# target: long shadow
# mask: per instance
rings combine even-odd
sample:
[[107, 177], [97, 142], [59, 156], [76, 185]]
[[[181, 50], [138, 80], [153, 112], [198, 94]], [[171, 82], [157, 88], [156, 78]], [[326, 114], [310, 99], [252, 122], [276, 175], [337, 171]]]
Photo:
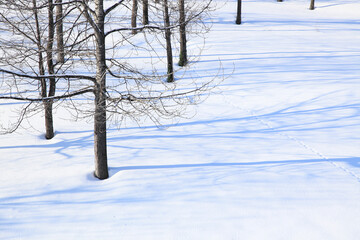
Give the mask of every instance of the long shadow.
[[[209, 119], [172, 124], [164, 124], [161, 128], [192, 126], [203, 126], [214, 127], [214, 130], [205, 132], [177, 133], [164, 134], [154, 130], [159, 127], [154, 125], [142, 127], [133, 127], [123, 128], [123, 130], [146, 129], [151, 130], [145, 133], [141, 132], [134, 134], [125, 134], [127, 133], [111, 134], [108, 138], [108, 146], [116, 148], [135, 150], [141, 150], [145, 148], [137, 145], [121, 144], [127, 140], [132, 140], [151, 139], [155, 140], [162, 139], [199, 139], [203, 138], [222, 139], [249, 139], [255, 137], [250, 134], [276, 134], [284, 132], [309, 132], [319, 130], [327, 130], [353, 127], [355, 130], [360, 114], [360, 102], [350, 101], [352, 102], [332, 105], [323, 107], [309, 108], [309, 106], [317, 105], [318, 101], [322, 102], [337, 95], [337, 91], [333, 91], [295, 104], [289, 105], [271, 112], [266, 109], [260, 109], [259, 112], [266, 112], [262, 114], [250, 113], [237, 117], [222, 117], [215, 116]], [[86, 149], [93, 144], [93, 129], [67, 132], [58, 132], [54, 140], [49, 142], [44, 140], [36, 144], [8, 146], [0, 146], [0, 150], [5, 149], [21, 149], [52, 148], [55, 154], [60, 154], [69, 159], [73, 157], [70, 148]], [[260, 124], [255, 128], [248, 129], [247, 127], [249, 122], [259, 121], [259, 119], [271, 123], [272, 127], [267, 126]], [[72, 134], [71, 139], [65, 138], [62, 140], [58, 141], [58, 135]], [[223, 128], [217, 124], [223, 125], [230, 122], [234, 126], [240, 126], [242, 127]], [[161, 146], [162, 149], [168, 150], [168, 148]], [[116, 129], [109, 129], [109, 131], [116, 131]], [[295, 118], [300, 121], [294, 121]], [[346, 109], [346, 114], [343, 113]]]
[[[57, 190], [49, 189], [37, 189], [37, 192], [32, 194], [22, 193], [19, 195], [8, 196], [0, 198], [0, 209], [23, 208], [34, 208], [45, 205], [56, 207], [61, 206], [94, 206], [108, 204], [120, 204], [147, 203], [156, 202], [165, 198], [170, 198], [174, 195], [163, 194], [162, 196], [157, 190], [150, 191], [142, 194], [133, 194], [116, 196], [113, 194], [106, 194], [115, 190], [111, 187], [102, 187], [107, 181], [111, 181], [114, 175], [120, 174], [127, 171], [152, 170], [187, 169], [201, 168], [204, 169], [212, 169], [216, 172], [216, 168], [232, 168], [231, 171], [233, 171], [235, 166], [240, 173], [242, 168], [251, 169], [255, 172], [259, 172], [267, 168], [280, 167], [287, 167], [293, 164], [296, 169], [299, 165], [308, 164], [312, 164], [329, 162], [338, 163], [345, 163], [356, 168], [360, 168], [360, 157], [351, 157], [349, 158], [317, 159], [285, 160], [277, 161], [241, 162], [220, 163], [214, 162], [204, 163], [182, 164], [152, 165], [124, 166], [110, 168], [110, 179], [101, 181], [88, 177], [88, 181], [77, 186]], [[0, 231], [2, 226], [13, 227], [20, 225], [24, 222], [34, 220], [26, 216], [21, 218], [20, 221], [11, 219], [4, 216], [0, 216]], [[43, 216], [43, 221], [57, 221], [50, 215]], [[267, 181], [267, 179], [260, 179], [260, 181]], [[356, 177], [359, 182], [358, 176], [352, 175]]]
[[360, 167], [360, 157], [354, 157], [352, 158], [345, 158], [323, 159], [314, 159], [296, 160], [274, 161], [245, 162], [218, 163], [211, 163], [189, 164], [181, 164], [159, 165], [146, 165], [134, 166], [112, 167], [110, 169], [112, 175], [122, 171], [137, 170], [143, 170], [166, 169], [190, 168], [204, 168], [221, 167], [244, 166], [260, 166], [267, 165], [278, 166], [282, 166], [296, 164], [318, 163], [325, 162], [343, 162], [355, 167]]
[[[331, 4], [320, 6], [316, 6], [316, 8], [326, 8], [336, 6], [350, 4], [352, 3], [333, 3], [335, 4]], [[352, 2], [355, 3], [357, 2]]]
[[[116, 167], [110, 167], [110, 177], [108, 180], [98, 181], [102, 184], [110, 179], [115, 175], [125, 171], [152, 170], [181, 169], [194, 168], [203, 168], [207, 169], [216, 168], [249, 167], [254, 167], [254, 171], [260, 167], [262, 168], [267, 167], [269, 168], [283, 166], [307, 164], [330, 162], [339, 163], [345, 163], [356, 168], [360, 168], [360, 157], [352, 157], [348, 158], [316, 159], [287, 160], [275, 161], [241, 162], [220, 163], [216, 162], [185, 164], [149, 165], [126, 166]], [[36, 205], [40, 203], [53, 204], [89, 204], [100, 203], [104, 201], [109, 202], [111, 199], [95, 200], [84, 198], [78, 200], [71, 200], [71, 196], [70, 198], [53, 199], [53, 196], [64, 195], [70, 195], [88, 193], [99, 193], [109, 191], [112, 189], [104, 188], [98, 188], [98, 185], [92, 181], [96, 180], [88, 177], [89, 181], [93, 182], [93, 184], [85, 183], [85, 185], [75, 186], [75, 187], [58, 190], [49, 190], [34, 194], [11, 196], [0, 198], [0, 208], [4, 207], [22, 205]], [[150, 201], [152, 199], [141, 199], [124, 196], [124, 198], [118, 198], [113, 201], [120, 202]], [[40, 199], [44, 197], [50, 197], [50, 199]]]
[[[203, 54], [200, 56], [205, 57], [213, 57], [218, 56], [216, 57], [223, 56], [239, 56], [237, 55], [246, 56], [251, 56], [255, 55], [259, 56], [264, 55], [274, 55], [291, 54], [295, 55], [302, 54], [314, 54], [314, 52], [312, 51], [269, 51], [267, 52], [252, 52], [254, 53], [248, 52], [229, 53], [207, 54]], [[318, 53], [325, 54], [329, 54], [348, 53], [352, 54], [355, 52], [353, 51], [347, 50], [339, 51], [327, 50], [323, 50], [320, 52], [316, 52]], [[323, 55], [323, 57], [327, 57], [329, 55]], [[347, 56], [349, 55], [345, 55], [343, 56]], [[197, 56], [192, 56], [195, 57]], [[322, 56], [317, 56], [320, 57]]]
[[[163, 134], [155, 132], [154, 133], [130, 135], [121, 133], [114, 135], [108, 137], [108, 145], [112, 147], [136, 150], [144, 149], [140, 146], [129, 146], [125, 144], [121, 144], [122, 141], [130, 140], [153, 139], [189, 139], [212, 138], [216, 139], [223, 138], [232, 138], [237, 139], [244, 138], [252, 138], [248, 135], [253, 133], [276, 134], [281, 132], [294, 131], [304, 131], [327, 130], [345, 127], [356, 127], [356, 120], [360, 115], [360, 103], [344, 104], [303, 110], [302, 108], [312, 104], [323, 97], [330, 97], [328, 96], [321, 96], [268, 113], [256, 115], [246, 115], [242, 117], [228, 118], [215, 118], [207, 120], [202, 120], [173, 124], [163, 125], [164, 128], [173, 127], [195, 126], [198, 125], [210, 126], [218, 124], [230, 123], [234, 123], [238, 122], [241, 128], [235, 129], [218, 129], [214, 132], [177, 133], [171, 134]], [[58, 132], [57, 135], [66, 134], [72, 134], [76, 137], [76, 133], [89, 133], [84, 136], [72, 139], [66, 139], [53, 143], [49, 143], [45, 141], [38, 144], [7, 146], [0, 146], [0, 149], [54, 148], [54, 153], [60, 154], [68, 158], [72, 158], [71, 151], [65, 151], [69, 148], [88, 148], [88, 146], [93, 144], [93, 134], [92, 130], [81, 130], [83, 131], [62, 132]], [[260, 119], [276, 124], [273, 128], [261, 125], [258, 128], [246, 129], [246, 122], [257, 121]], [[154, 130], [159, 127], [154, 125], [141, 128], [137, 127], [122, 128], [123, 130], [146, 129]], [[306, 121], [290, 121], [288, 124], [281, 119], [294, 118], [300, 119], [306, 119]], [[334, 113], [344, 110], [352, 110], [345, 115], [339, 115]], [[109, 131], [116, 131], [114, 128]], [[282, 124], [277, 124], [278, 120]]]

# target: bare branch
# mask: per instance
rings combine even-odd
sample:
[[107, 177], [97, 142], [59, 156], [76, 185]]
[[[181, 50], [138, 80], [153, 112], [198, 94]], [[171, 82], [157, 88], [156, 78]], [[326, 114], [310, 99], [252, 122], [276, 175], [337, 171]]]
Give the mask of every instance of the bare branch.
[[98, 26], [90, 15], [89, 12], [90, 11], [94, 17], [95, 16], [96, 16], [95, 12], [83, 1], [73, 1], [76, 2], [81, 3], [81, 4], [84, 8], [82, 12], [82, 13], [88, 22], [93, 28], [94, 30], [97, 34], [101, 34], [101, 31]]
[[158, 30], [165, 31], [165, 30], [177, 28], [183, 24], [187, 25], [188, 23], [202, 15], [210, 6], [213, 0], [209, 0], [205, 6], [198, 12], [194, 15], [187, 19], [186, 20], [186, 21], [182, 23], [178, 23], [167, 27], [163, 26], [150, 25], [146, 25], [138, 27], [129, 27], [119, 28], [113, 29], [105, 33], [105, 36], [107, 36], [111, 34], [116, 32], [127, 31], [141, 31], [147, 29], [154, 30]]
[[10, 127], [10, 129], [6, 131], [2, 131], [1, 130], [0, 135], [3, 134], [9, 134], [15, 132], [19, 127], [23, 121], [27, 112], [29, 108], [32, 104], [34, 102], [30, 102], [27, 106], [22, 109], [18, 119], [14, 125], [15, 126]]
[[1, 72], [13, 75], [14, 76], [25, 78], [33, 79], [38, 80], [54, 78], [59, 79], [63, 78], [64, 79], [80, 79], [89, 80], [93, 82], [95, 82], [95, 77], [87, 76], [89, 75], [79, 75], [63, 74], [45, 75], [39, 75], [35, 76], [31, 75], [18, 73], [0, 68], [0, 72]]
[[109, 14], [109, 13], [124, 2], [124, 0], [121, 0], [119, 1], [107, 9], [105, 11], [105, 15]]
[[84, 89], [82, 90], [76, 91], [71, 93], [58, 96], [47, 97], [35, 98], [22, 97], [10, 96], [1, 96], [0, 94], [0, 99], [5, 99], [23, 101], [36, 102], [40, 102], [47, 101], [63, 99], [70, 98], [75, 96], [80, 95], [87, 93], [93, 92], [93, 89]]

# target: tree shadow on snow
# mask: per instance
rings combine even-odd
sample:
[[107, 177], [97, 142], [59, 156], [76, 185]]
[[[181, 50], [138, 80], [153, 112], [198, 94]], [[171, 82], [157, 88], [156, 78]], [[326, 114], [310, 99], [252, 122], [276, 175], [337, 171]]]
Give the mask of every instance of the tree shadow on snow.
[[147, 170], [166, 169], [192, 168], [205, 168], [222, 167], [245, 166], [272, 166], [270, 167], [279, 166], [294, 165], [302, 164], [319, 163], [326, 162], [341, 163], [345, 163], [351, 166], [355, 167], [360, 168], [360, 157], [353, 157], [349, 158], [343, 158], [321, 159], [314, 159], [296, 160], [274, 161], [268, 161], [246, 162], [237, 162], [223, 163], [219, 162], [209, 163], [187, 164], [180, 164], [158, 165], [142, 165], [134, 166], [112, 167], [110, 169], [111, 175], [114, 175], [120, 172], [125, 171]]

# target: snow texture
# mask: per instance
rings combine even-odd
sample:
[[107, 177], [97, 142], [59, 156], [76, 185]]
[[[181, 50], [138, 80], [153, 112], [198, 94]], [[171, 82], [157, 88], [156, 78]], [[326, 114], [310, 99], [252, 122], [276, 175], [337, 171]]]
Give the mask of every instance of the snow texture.
[[[84, 121], [72, 122], [61, 120], [66, 112], [60, 108], [56, 112], [56, 137], [51, 140], [44, 140], [41, 116], [30, 119], [32, 128], [23, 128], [12, 134], [0, 136], [0, 239], [139, 239], [143, 240], [194, 239], [344, 239], [351, 240], [360, 239], [360, 113], [360, 3], [356, 0], [317, 0], [315, 11], [308, 10], [310, 1], [285, 1], [281, 3], [275, 1], [256, 0], [243, 2], [243, 25], [234, 25], [236, 1], [216, 1], [218, 8], [211, 19], [213, 26], [206, 39], [206, 47], [200, 60], [188, 74], [195, 74], [203, 80], [210, 79], [222, 68], [225, 79], [211, 96], [197, 108], [195, 117], [161, 129], [149, 124], [141, 128], [128, 124], [120, 129], [110, 128], [108, 134], [110, 178], [101, 182], [93, 178], [93, 141], [92, 124]], [[10, 104], [0, 103], [0, 117], [11, 115]], [[189, 41], [189, 49], [195, 49], [203, 43], [194, 39]]]

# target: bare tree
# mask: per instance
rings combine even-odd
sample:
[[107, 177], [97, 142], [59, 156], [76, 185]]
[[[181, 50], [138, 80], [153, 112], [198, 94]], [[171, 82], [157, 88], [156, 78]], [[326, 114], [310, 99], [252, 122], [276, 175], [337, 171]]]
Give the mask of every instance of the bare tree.
[[[13, 99], [23, 101], [28, 101], [34, 103], [27, 106], [22, 110], [17, 122], [16, 122], [5, 131], [12, 132], [16, 130], [28, 112], [44, 112], [45, 126], [45, 138], [50, 139], [54, 137], [54, 129], [53, 108], [54, 100], [64, 98], [69, 95], [74, 95], [74, 93], [70, 93], [69, 84], [62, 85], [63, 96], [55, 96], [58, 81], [61, 79], [68, 81], [72, 78], [75, 79], [83, 78], [72, 73], [68, 75], [64, 74], [66, 69], [72, 64], [65, 61], [61, 64], [55, 62], [54, 57], [58, 49], [54, 49], [55, 29], [57, 23], [54, 19], [54, 7], [58, 7], [59, 1], [54, 4], [53, 0], [45, 0], [39, 1], [33, 0], [30, 2], [23, 0], [5, 0], [0, 2], [0, 21], [2, 28], [0, 38], [0, 49], [1, 53], [0, 63], [1, 67], [0, 71], [4, 74], [3, 78], [0, 83], [5, 86], [3, 90], [7, 93], [7, 97], [1, 96], [4, 99]], [[75, 55], [80, 53], [78, 47], [83, 48], [83, 46], [76, 43], [82, 34], [79, 32], [74, 33], [79, 22], [79, 19], [72, 19], [66, 33], [68, 46], [66, 52], [62, 48], [63, 56], [67, 53], [69, 60]], [[69, 15], [75, 8], [73, 7], [68, 10], [65, 15]], [[43, 105], [35, 104], [39, 102]]]
[[[106, 58], [107, 47], [105, 47], [106, 37], [119, 32], [124, 37], [124, 31], [140, 30], [144, 31], [148, 29], [152, 33], [157, 30], [162, 32], [165, 31], [165, 35], [170, 36], [172, 28], [179, 27], [176, 25], [171, 27], [168, 12], [168, 1], [164, 0], [164, 26], [150, 25], [146, 25], [141, 27], [131, 28], [126, 27], [115, 28], [105, 33], [105, 17], [118, 6], [123, 2], [121, 1], [107, 9], [104, 9], [103, 0], [95, 0], [95, 11], [89, 11], [90, 6], [83, 4], [83, 12], [88, 22], [92, 25], [94, 33], [94, 39], [96, 47], [96, 74], [94, 87], [95, 103], [94, 121], [95, 149], [95, 176], [101, 179], [108, 178], [106, 146], [106, 125], [107, 113], [124, 114], [129, 114], [133, 117], [138, 114], [144, 115], [157, 122], [159, 117], [172, 117], [181, 115], [177, 108], [173, 111], [174, 106], [184, 106], [189, 104], [193, 104], [199, 93], [204, 91], [208, 88], [209, 83], [202, 84], [189, 91], [180, 91], [176, 90], [176, 85], [169, 86], [161, 80], [161, 76], [147, 75], [140, 72], [131, 66], [118, 62], [117, 58]], [[106, 84], [106, 77], [108, 73], [114, 78], [125, 79], [125, 83], [121, 81], [111, 87]], [[168, 68], [167, 79], [169, 83], [169, 73], [173, 76], [173, 70]], [[162, 90], [153, 91], [154, 85], [163, 88]], [[127, 73], [129, 75], [117, 74], [112, 70], [117, 68], [117, 72]], [[206, 11], [202, 9], [199, 13]], [[171, 45], [167, 49], [171, 49]]]
[[[80, 105], [70, 101], [75, 112], [85, 117], [93, 117], [94, 129], [95, 176], [100, 179], [108, 179], [107, 150], [107, 123], [110, 118], [116, 121], [128, 117], [135, 120], [144, 117], [158, 123], [160, 118], [168, 118], [181, 117], [186, 106], [196, 104], [204, 92], [208, 91], [211, 82], [193, 83], [192, 88], [177, 89], [179, 84], [165, 82], [164, 78], [169, 75], [158, 74], [157, 69], [145, 69], [137, 67], [138, 61], [131, 61], [123, 51], [131, 51], [135, 48], [143, 50], [146, 55], [151, 56], [153, 49], [152, 43], [142, 39], [140, 48], [130, 39], [140, 37], [140, 34], [135, 36], [131, 33], [135, 30], [140, 31], [149, 38], [179, 27], [179, 23], [171, 25], [169, 19], [162, 24], [134, 27], [130, 24], [123, 21], [111, 22], [111, 16], [121, 16], [123, 0], [119, 0], [105, 9], [103, 0], [95, 0], [90, 3], [86, 1], [63, 1], [62, 6], [66, 5], [70, 14], [64, 13], [63, 20], [69, 17], [68, 24], [64, 24], [64, 35], [68, 36], [64, 42], [65, 56], [76, 54], [72, 57], [65, 57], [65, 64], [58, 64], [63, 68], [51, 70], [51, 64], [46, 65], [40, 60], [43, 53], [47, 53], [47, 60], [50, 64], [50, 52], [54, 52], [51, 47], [53, 43], [54, 31], [40, 24], [44, 21], [37, 21], [40, 31], [49, 32], [45, 52], [43, 46], [36, 41], [38, 57], [36, 62], [40, 62], [38, 71], [34, 71], [33, 62], [29, 60], [28, 67], [32, 71], [23, 71], [5, 55], [0, 70], [4, 74], [3, 78], [10, 83], [15, 79], [19, 78], [23, 81], [22, 85], [16, 84], [16, 90], [9, 95], [9, 89], [0, 95], [0, 99], [17, 100], [33, 103], [58, 101], [64, 99], [73, 99], [81, 95]], [[42, 85], [52, 81], [63, 87], [61, 91], [44, 94]], [[36, 12], [40, 9], [54, 9], [51, 0], [40, 6], [34, 6], [30, 9]], [[31, 91], [21, 92], [29, 86], [35, 87], [39, 83], [40, 96], [35, 96]], [[204, 5], [204, 9], [198, 9], [198, 14], [194, 14], [192, 18], [188, 18], [188, 22], [200, 17], [206, 10], [207, 5]], [[21, 43], [18, 58], [24, 58], [24, 53], [21, 48], [26, 44]], [[27, 37], [20, 33], [18, 38], [23, 39]], [[46, 17], [51, 22], [50, 10]], [[8, 11], [8, 5], [1, 6]], [[41, 32], [35, 36], [44, 36]], [[13, 11], [19, 11], [14, 6]], [[88, 72], [83, 74], [85, 68]], [[92, 106], [86, 104], [91, 102]], [[34, 5], [37, 0], [33, 0]], [[146, 42], [149, 46], [145, 47]]]
[[[48, 0], [48, 17], [47, 15], [48, 21], [48, 35], [46, 49], [46, 58], [48, 73], [50, 75], [54, 75], [55, 71], [54, 72], [53, 51], [53, 46], [55, 33], [54, 26], [55, 26], [54, 19], [54, 11], [53, 0]], [[46, 139], [50, 139], [54, 137], [53, 116], [53, 102], [50, 98], [49, 100], [44, 100], [45, 112], [46, 135]], [[55, 95], [56, 85], [56, 81], [54, 77], [49, 77], [49, 84], [48, 97], [52, 97]], [[33, 0], [34, 4], [35, 6], [35, 0]]]
[[[26, 74], [25, 68], [27, 68], [38, 76], [35, 82], [28, 81], [29, 85], [35, 86], [43, 100], [43, 104], [45, 116], [45, 127], [46, 131], [45, 135], [46, 139], [51, 139], [54, 135], [53, 119], [52, 112], [53, 102], [45, 98], [54, 96], [56, 81], [52, 78], [47, 79], [43, 77], [46, 73], [50, 75], [54, 74], [53, 56], [52, 58], [53, 48], [54, 33], [53, 10], [52, 1], [41, 1], [32, 0], [31, 2], [17, 1], [2, 1], [0, 6], [2, 10], [0, 13], [0, 21], [3, 27], [3, 36], [1, 39], [1, 51], [3, 56], [1, 59], [1, 65], [7, 65], [12, 69], [19, 70], [20, 74]], [[13, 86], [17, 88], [23, 83], [20, 75], [14, 76]], [[40, 13], [42, 6], [37, 6], [38, 2], [42, 5], [46, 4], [47, 13]], [[48, 20], [47, 27], [42, 26], [42, 22], [47, 19]], [[7, 11], [3, 10], [6, 5]], [[42, 15], [47, 15], [44, 19]], [[22, 14], [14, 14], [18, 12]]]

